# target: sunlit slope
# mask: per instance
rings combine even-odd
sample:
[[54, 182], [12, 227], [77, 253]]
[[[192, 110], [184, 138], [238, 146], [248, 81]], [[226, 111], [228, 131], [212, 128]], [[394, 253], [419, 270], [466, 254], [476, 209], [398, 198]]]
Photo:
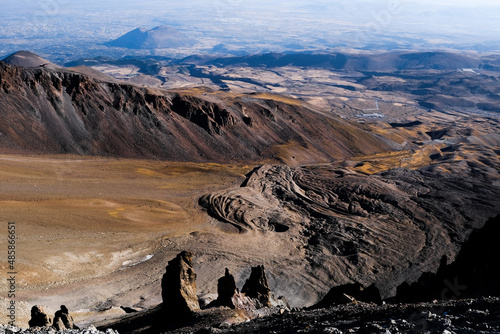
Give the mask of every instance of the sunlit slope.
[[145, 88], [105, 81], [70, 71], [41, 68], [27, 69], [0, 63], [0, 106], [0, 148], [5, 152], [61, 153], [175, 160], [180, 161], [213, 161], [220, 162], [269, 160], [302, 163], [324, 162], [360, 154], [372, 154], [396, 148], [393, 142], [363, 129], [330, 113], [319, 112], [296, 100], [268, 94], [246, 95], [225, 93], [209, 94], [199, 90], [177, 92]]

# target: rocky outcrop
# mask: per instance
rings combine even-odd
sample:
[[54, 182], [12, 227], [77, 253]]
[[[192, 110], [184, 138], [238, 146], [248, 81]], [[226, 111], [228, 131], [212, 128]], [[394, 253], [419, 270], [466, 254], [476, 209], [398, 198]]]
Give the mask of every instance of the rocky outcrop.
[[226, 267], [224, 276], [218, 279], [217, 288], [218, 297], [217, 300], [217, 304], [221, 306], [226, 306], [231, 308], [235, 308], [234, 301], [233, 303], [233, 298], [238, 291], [237, 290], [235, 281], [234, 276], [230, 274], [228, 269]]
[[316, 277], [321, 277], [330, 287], [343, 285], [349, 282], [357, 282], [366, 287], [376, 283], [383, 298], [394, 296], [398, 285], [405, 281], [416, 281], [423, 272], [437, 270], [443, 255], [453, 259], [472, 230], [481, 227], [489, 217], [497, 214], [500, 206], [500, 186], [491, 180], [495, 173], [491, 168], [476, 161], [442, 162], [416, 170], [398, 168], [372, 175], [365, 175], [343, 167], [331, 165], [292, 167], [283, 165], [264, 165], [253, 170], [240, 187], [203, 196], [200, 201], [210, 215], [217, 218], [222, 224], [228, 224], [243, 232], [261, 233], [278, 232], [276, 236], [288, 240], [293, 237], [303, 239], [307, 274]]
[[51, 326], [51, 320], [45, 312], [43, 308], [40, 306], [36, 305], [32, 307], [31, 312], [31, 318], [28, 323], [30, 327], [44, 327]]
[[217, 291], [218, 289], [218, 296], [217, 300], [211, 303], [208, 307], [216, 307], [223, 306], [242, 311], [249, 319], [268, 313], [272, 313], [279, 309], [290, 309], [285, 299], [281, 297], [277, 299], [273, 296], [270, 290], [263, 264], [252, 268], [251, 269], [250, 277], [246, 280], [241, 292], [237, 289], [234, 277], [230, 273], [226, 267], [225, 275], [218, 280]]
[[263, 265], [258, 265], [260, 266], [252, 267], [250, 276], [245, 283], [242, 289], [242, 293], [249, 297], [257, 300], [263, 306], [267, 307], [271, 306], [271, 293], [268, 282], [264, 267]]
[[78, 327], [74, 325], [74, 323], [73, 319], [65, 305], [61, 305], [60, 310], [56, 311], [53, 322], [53, 326], [56, 330], [73, 329], [78, 329]]
[[312, 308], [326, 308], [330, 307], [334, 305], [354, 303], [360, 302], [369, 302], [379, 304], [383, 303], [378, 288], [374, 285], [365, 288], [361, 284], [357, 283], [353, 283], [335, 287], [330, 290], [320, 302]]
[[176, 95], [172, 100], [172, 110], [188, 120], [199, 126], [212, 135], [222, 133], [224, 127], [230, 126], [235, 124], [236, 120], [228, 110], [222, 108], [218, 105], [199, 98]]
[[169, 261], [161, 285], [162, 289], [163, 309], [168, 317], [177, 318], [189, 318], [194, 311], [198, 311], [200, 308], [197, 295], [196, 284], [196, 274], [192, 267], [192, 263], [193, 253], [184, 251], [179, 254], [173, 260]]

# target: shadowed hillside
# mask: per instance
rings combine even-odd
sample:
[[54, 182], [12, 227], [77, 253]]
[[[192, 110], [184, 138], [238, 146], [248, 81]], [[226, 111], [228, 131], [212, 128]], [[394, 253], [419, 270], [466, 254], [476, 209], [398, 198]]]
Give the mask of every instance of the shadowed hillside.
[[331, 286], [355, 282], [367, 286], [375, 282], [385, 298], [394, 295], [396, 286], [405, 281], [415, 281], [423, 271], [436, 271], [442, 256], [454, 257], [472, 229], [481, 227], [488, 218], [498, 213], [500, 205], [500, 188], [489, 180], [488, 168], [470, 162], [470, 166], [464, 165], [459, 167], [452, 163], [441, 163], [439, 172], [435, 167], [427, 167], [416, 170], [396, 169], [372, 175], [363, 175], [347, 169], [328, 166], [289, 167], [264, 165], [251, 172], [241, 187], [204, 196], [199, 203], [206, 208], [209, 214], [239, 231], [272, 231], [303, 236], [306, 242], [306, 257], [310, 265], [310, 270], [318, 277], [329, 277]]
[[[454, 70], [458, 68], [475, 68], [486, 62], [470, 56], [444, 52], [394, 52], [371, 54], [353, 54], [333, 53], [329, 54], [313, 53], [303, 52], [305, 53], [270, 53], [255, 55], [236, 57], [217, 58], [204, 62], [207, 64], [222, 66], [234, 65], [255, 67], [264, 66], [269, 68], [287, 66], [298, 66], [318, 68], [323, 68], [342, 69], [360, 71], [401, 70], [431, 69], [440, 70]], [[195, 58], [189, 57], [184, 60], [186, 62], [197, 62]], [[200, 64], [204, 61], [198, 61]]]
[[41, 68], [28, 69], [0, 63], [0, 148], [9, 150], [42, 153], [72, 153], [88, 155], [107, 155], [125, 157], [140, 157], [190, 161], [224, 161], [292, 158], [296, 162], [312, 162], [327, 161], [363, 153], [367, 154], [391, 149], [390, 142], [338, 117], [313, 110], [292, 99], [279, 98], [272, 95], [240, 95], [206, 92], [199, 90], [180, 92], [141, 88], [135, 86], [98, 80], [88, 76], [70, 71]]

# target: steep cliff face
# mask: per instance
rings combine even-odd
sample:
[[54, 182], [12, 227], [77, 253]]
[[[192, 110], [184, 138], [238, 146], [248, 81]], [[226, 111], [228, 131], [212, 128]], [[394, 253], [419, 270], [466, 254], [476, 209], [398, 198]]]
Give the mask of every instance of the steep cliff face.
[[447, 263], [448, 258], [444, 257], [436, 274], [428, 272], [422, 274], [417, 281], [410, 284], [405, 282], [397, 288], [396, 301], [403, 302], [427, 301], [439, 299], [461, 298], [487, 296], [500, 296], [500, 288], [498, 284], [500, 276], [498, 269], [498, 261], [500, 253], [497, 243], [500, 232], [500, 214], [495, 217], [489, 219], [481, 229], [474, 230], [452, 263]]
[[294, 159], [298, 162], [315, 162], [347, 157], [359, 153], [372, 153], [389, 149], [392, 144], [337, 117], [312, 110], [295, 100], [282, 102], [277, 97], [238, 96], [217, 92], [179, 92], [142, 88], [116, 82], [106, 82], [82, 74], [61, 69], [16, 67], [0, 62], [0, 146], [2, 150], [44, 153], [66, 153], [166, 159], [189, 161], [223, 161], [273, 159]]

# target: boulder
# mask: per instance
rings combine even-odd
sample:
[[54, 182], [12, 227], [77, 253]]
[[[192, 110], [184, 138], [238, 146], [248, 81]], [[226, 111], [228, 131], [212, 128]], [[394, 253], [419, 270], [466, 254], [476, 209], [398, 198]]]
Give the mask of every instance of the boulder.
[[269, 307], [271, 306], [271, 294], [265, 270], [263, 264], [256, 267], [252, 267], [250, 276], [243, 286], [242, 291], [245, 295], [251, 298], [258, 300], [262, 306]]
[[36, 305], [32, 307], [31, 312], [31, 318], [28, 323], [30, 327], [46, 327], [51, 326], [51, 320], [47, 315], [44, 310], [41, 306]]
[[193, 253], [184, 251], [179, 254], [173, 260], [169, 261], [162, 279], [162, 290], [163, 308], [170, 317], [174, 317], [178, 319], [191, 316], [193, 312], [200, 309], [197, 293], [196, 284], [196, 274], [192, 267], [192, 263]]
[[218, 280], [217, 289], [218, 294], [217, 303], [220, 306], [226, 306], [234, 309], [235, 305], [233, 301], [233, 298], [237, 292], [236, 284], [235, 281], [234, 276], [230, 274], [228, 269], [226, 267], [225, 271], [225, 275]]
[[339, 286], [333, 287], [318, 304], [312, 307], [315, 308], [327, 308], [334, 305], [355, 303], [359, 301], [364, 302], [369, 302], [378, 304], [382, 303], [381, 295], [377, 287], [373, 284], [365, 288], [359, 283], [352, 284], [347, 284]]

